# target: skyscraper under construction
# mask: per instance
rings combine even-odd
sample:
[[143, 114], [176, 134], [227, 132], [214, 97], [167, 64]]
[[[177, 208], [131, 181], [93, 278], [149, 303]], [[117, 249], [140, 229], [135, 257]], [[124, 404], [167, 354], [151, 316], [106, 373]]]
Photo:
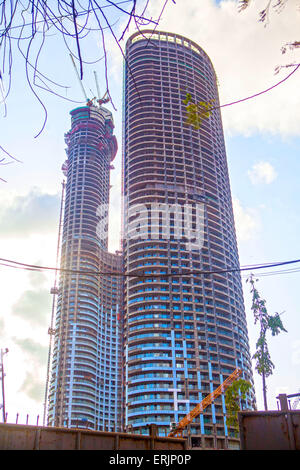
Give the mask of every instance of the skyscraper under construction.
[[[160, 435], [168, 435], [172, 423], [177, 423], [208, 394], [218, 387], [237, 367], [242, 369], [242, 378], [253, 382], [246, 322], [224, 139], [215, 71], [207, 54], [194, 42], [175, 33], [142, 31], [131, 36], [127, 42], [124, 81], [122, 190], [124, 201], [123, 208], [122, 253], [108, 253], [107, 226], [111, 165], [117, 150], [112, 116], [108, 109], [92, 104], [71, 110], [72, 122], [70, 131], [66, 134], [67, 160], [64, 168], [67, 178], [61, 250], [61, 275], [58, 293], [54, 349], [49, 391], [48, 425], [78, 427], [109, 431], [129, 429], [136, 433], [148, 433], [147, 424], [157, 423]], [[233, 435], [226, 422], [224, 393], [184, 430], [194, 446], [225, 446], [226, 439]], [[187, 105], [200, 102], [204, 105], [201, 122], [194, 126], [187, 123]], [[250, 391], [241, 407], [251, 408], [255, 395]], [[214, 109], [207, 115], [206, 106]]]
[[[156, 423], [161, 434], [167, 434], [171, 423], [177, 423], [200, 401], [238, 367], [243, 371], [243, 378], [252, 382], [250, 355], [240, 273], [236, 271], [226, 272], [229, 268], [239, 268], [239, 262], [224, 139], [215, 70], [207, 54], [194, 42], [177, 34], [165, 32], [142, 31], [131, 36], [127, 42], [126, 51], [124, 98], [124, 150], [123, 170], [124, 214], [123, 245], [124, 269], [131, 275], [126, 278], [124, 287], [125, 389], [125, 425], [137, 433], [146, 433], [148, 423]], [[195, 445], [212, 445], [213, 435], [221, 447], [231, 433], [226, 423], [225, 399], [223, 394], [186, 429]], [[214, 109], [209, 116], [203, 116], [200, 127], [186, 124], [187, 110], [184, 101], [188, 95], [193, 103], [209, 103]], [[242, 407], [251, 408], [254, 397], [251, 391]]]
[[[61, 272], [58, 294], [56, 318], [54, 350], [49, 389], [48, 425], [55, 426], [81, 427], [99, 430], [121, 430], [121, 419], [122, 373], [121, 369], [122, 349], [122, 278], [113, 274], [122, 270], [122, 259], [119, 253], [113, 254], [108, 252], [107, 223], [110, 183], [110, 172], [117, 150], [117, 142], [113, 132], [114, 125], [111, 113], [102, 106], [92, 104], [74, 109], [71, 113], [72, 124], [69, 132], [65, 135], [67, 147], [67, 160], [64, 166], [64, 170], [67, 177], [61, 249]], [[98, 273], [113, 273], [108, 275], [102, 275]]]

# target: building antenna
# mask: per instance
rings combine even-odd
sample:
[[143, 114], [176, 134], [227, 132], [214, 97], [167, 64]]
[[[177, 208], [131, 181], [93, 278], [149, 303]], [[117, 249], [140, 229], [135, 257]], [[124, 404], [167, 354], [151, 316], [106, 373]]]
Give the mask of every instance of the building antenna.
[[[51, 323], [49, 328], [48, 333], [50, 337], [49, 342], [48, 360], [47, 367], [47, 372], [45, 390], [44, 405], [43, 422], [43, 426], [45, 426], [47, 410], [47, 403], [49, 384], [49, 375], [50, 367], [52, 352], [52, 339], [55, 334], [56, 330], [54, 328], [54, 318], [56, 301], [56, 297], [59, 292], [57, 285], [58, 270], [55, 270], [54, 283], [53, 289], [52, 287], [49, 293], [53, 294], [52, 306], [51, 319]], [[58, 268], [59, 259], [60, 253], [61, 235], [62, 225], [62, 217], [64, 204], [65, 186], [65, 182], [63, 179], [62, 185], [61, 204], [60, 208], [59, 225], [57, 244], [56, 263], [56, 268]]]

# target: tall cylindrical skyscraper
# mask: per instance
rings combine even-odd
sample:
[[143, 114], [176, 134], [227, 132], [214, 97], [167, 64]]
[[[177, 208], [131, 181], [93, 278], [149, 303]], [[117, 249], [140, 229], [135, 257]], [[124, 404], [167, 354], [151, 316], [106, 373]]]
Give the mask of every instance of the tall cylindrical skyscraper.
[[[221, 383], [238, 367], [243, 370], [242, 378], [252, 381], [252, 375], [240, 272], [219, 272], [233, 268], [239, 268], [239, 262], [220, 109], [215, 109], [209, 117], [203, 118], [200, 128], [196, 129], [186, 124], [186, 106], [183, 102], [189, 92], [194, 103], [213, 101], [213, 107], [218, 108], [219, 104], [216, 74], [208, 56], [197, 44], [182, 36], [166, 32], [142, 31], [131, 36], [126, 46], [124, 113], [123, 188], [125, 200], [123, 245], [125, 271], [132, 274], [125, 279], [125, 381], [126, 385], [125, 422], [137, 432], [146, 433], [146, 424], [157, 423], [161, 434], [169, 433], [170, 423], [177, 423], [198, 403]], [[193, 445], [213, 445], [213, 439], [218, 439], [220, 447], [233, 434], [226, 424], [224, 393], [185, 430], [192, 438]], [[251, 392], [243, 406], [251, 407], [254, 396]]]
[[[108, 252], [107, 229], [111, 163], [117, 153], [117, 141], [113, 134], [113, 121], [111, 113], [101, 106], [84, 106], [71, 111], [72, 121], [71, 130], [66, 134], [67, 160], [63, 168], [67, 177], [61, 249], [61, 271], [58, 297], [55, 330], [55, 341], [49, 393], [48, 424], [56, 426], [80, 427], [100, 430], [120, 430], [121, 425], [122, 369], [122, 277], [113, 274], [122, 270], [122, 256]], [[113, 273], [110, 275], [99, 275], [99, 273]]]

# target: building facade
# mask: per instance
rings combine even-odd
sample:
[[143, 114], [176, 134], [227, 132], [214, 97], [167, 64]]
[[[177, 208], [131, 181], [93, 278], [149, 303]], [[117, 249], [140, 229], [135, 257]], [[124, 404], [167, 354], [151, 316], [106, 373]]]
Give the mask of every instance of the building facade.
[[[247, 329], [240, 272], [221, 272], [239, 266], [239, 262], [224, 139], [215, 71], [209, 57], [198, 45], [186, 38], [172, 33], [144, 31], [132, 35], [127, 42], [124, 78], [124, 130], [123, 171], [124, 215], [123, 243], [124, 269], [129, 274], [124, 283], [125, 399], [125, 425], [138, 433], [147, 433], [146, 424], [157, 423], [161, 435], [168, 434], [171, 423], [177, 423], [209, 393], [222, 383], [237, 367], [242, 368], [244, 379], [252, 381], [252, 376]], [[227, 428], [224, 393], [202, 415], [195, 419], [185, 432], [194, 438], [194, 445], [217, 438], [222, 442], [232, 435], [232, 430]], [[199, 130], [186, 123], [187, 113], [185, 99], [189, 92], [194, 102], [212, 103], [216, 109], [203, 119]], [[250, 408], [255, 398], [251, 392], [242, 406]]]
[[67, 177], [61, 249], [61, 269], [74, 271], [70, 273], [65, 271], [61, 273], [58, 293], [52, 368], [49, 389], [48, 426], [82, 427], [99, 430], [119, 431], [121, 427], [122, 371], [122, 277], [112, 274], [122, 271], [122, 257], [119, 253], [113, 254], [108, 252], [107, 219], [109, 199], [111, 163], [117, 153], [117, 141], [113, 134], [113, 119], [111, 113], [102, 107], [92, 105], [74, 109], [71, 113], [71, 130], [65, 135], [67, 158], [63, 168]]

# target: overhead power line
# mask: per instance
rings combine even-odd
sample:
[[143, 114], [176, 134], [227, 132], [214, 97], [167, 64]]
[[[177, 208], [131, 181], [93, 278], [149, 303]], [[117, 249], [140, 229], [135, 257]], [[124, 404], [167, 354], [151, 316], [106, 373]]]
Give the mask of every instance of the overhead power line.
[[[267, 277], [276, 275], [287, 274], [291, 274], [300, 272], [300, 267], [296, 268], [286, 269], [276, 271], [272, 271], [268, 272], [259, 273], [258, 277]], [[244, 278], [247, 276], [245, 275], [241, 276]]]
[[289, 65], [296, 67], [284, 78], [270, 87], [260, 92], [256, 93], [252, 95], [232, 102], [220, 105], [220, 106], [209, 109], [209, 111], [213, 111], [213, 110], [230, 106], [249, 100], [264, 94], [272, 90], [284, 82], [288, 79], [299, 69], [300, 65], [300, 64], [293, 64]]
[[[198, 275], [224, 274], [238, 272], [250, 271], [275, 267], [300, 263], [300, 259], [298, 259], [280, 262], [257, 264], [238, 267], [233, 267], [221, 270], [195, 270], [176, 272], [142, 274], [135, 272], [125, 272], [113, 271], [107, 272], [88, 270], [76, 270], [29, 264], [7, 259], [0, 258], [0, 265], [13, 268], [38, 271], [56, 271], [65, 274], [111, 276], [137, 277], [138, 278], [147, 278], [155, 276], [166, 277], [178, 277]], [[145, 268], [141, 267], [141, 269], [148, 269], [150, 268]]]

